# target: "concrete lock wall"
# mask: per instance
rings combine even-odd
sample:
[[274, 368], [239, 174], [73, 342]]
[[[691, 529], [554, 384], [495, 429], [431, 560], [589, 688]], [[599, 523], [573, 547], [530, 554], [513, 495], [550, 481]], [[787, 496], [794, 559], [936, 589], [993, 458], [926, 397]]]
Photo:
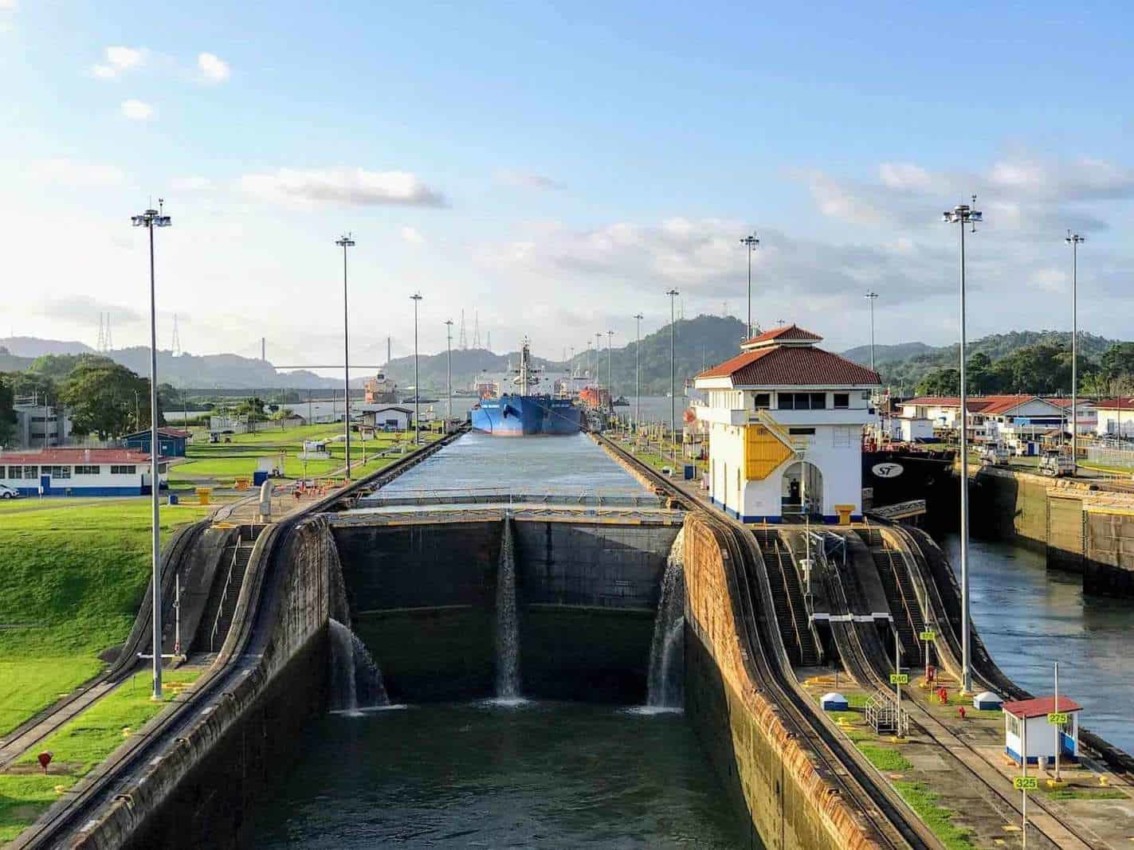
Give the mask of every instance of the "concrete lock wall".
[[815, 769], [808, 752], [788, 733], [772, 703], [760, 692], [759, 683], [750, 678], [742, 653], [740, 633], [732, 604], [720, 544], [711, 527], [702, 519], [691, 515], [686, 523], [685, 566], [687, 592], [686, 669], [686, 711], [733, 801], [747, 812], [753, 829], [770, 850], [829, 850], [872, 847], [860, 818]]
[[[532, 696], [634, 702], [644, 694], [654, 617], [667, 555], [679, 527], [617, 523], [513, 519], [523, 690]], [[497, 519], [471, 522], [400, 525], [341, 524], [335, 528], [354, 627], [378, 663], [393, 699], [417, 701], [491, 695], [494, 689], [496, 588], [503, 522]]]
[[[258, 794], [269, 774], [286, 764], [305, 722], [325, 707], [328, 647], [327, 629], [338, 562], [335, 547], [324, 519], [313, 519], [293, 529], [266, 571], [250, 574], [238, 598], [236, 623], [252, 608], [258, 625], [246, 653], [244, 670], [195, 715], [161, 754], [131, 776], [110, 808], [75, 846], [90, 848], [183, 848], [239, 846], [248, 802]], [[220, 656], [230, 653], [237, 637], [235, 628]], [[271, 528], [257, 543], [258, 554], [272, 538]], [[257, 609], [253, 603], [262, 590]]]

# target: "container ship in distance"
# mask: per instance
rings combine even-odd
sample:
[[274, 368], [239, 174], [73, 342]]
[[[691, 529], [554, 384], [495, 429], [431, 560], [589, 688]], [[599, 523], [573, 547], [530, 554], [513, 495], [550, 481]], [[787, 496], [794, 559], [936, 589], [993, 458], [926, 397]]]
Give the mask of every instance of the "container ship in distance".
[[472, 426], [475, 430], [496, 436], [568, 435], [579, 433], [582, 426], [582, 414], [570, 398], [560, 398], [533, 392], [540, 380], [538, 370], [531, 366], [530, 343], [525, 339], [522, 345], [519, 368], [515, 370], [513, 382], [518, 391], [503, 394], [496, 398], [484, 398], [471, 409], [470, 416]]

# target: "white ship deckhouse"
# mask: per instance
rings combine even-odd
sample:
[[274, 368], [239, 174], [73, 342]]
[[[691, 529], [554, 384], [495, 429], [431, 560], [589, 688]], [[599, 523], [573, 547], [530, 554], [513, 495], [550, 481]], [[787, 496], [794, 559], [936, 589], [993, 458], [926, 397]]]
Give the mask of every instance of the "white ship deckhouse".
[[880, 383], [876, 372], [814, 346], [823, 338], [792, 324], [762, 334], [742, 343], [740, 354], [700, 374], [694, 384], [707, 395], [705, 405], [696, 407], [698, 418], [708, 425], [710, 441], [709, 489], [712, 502], [743, 522], [778, 522], [805, 514], [831, 522], [861, 519], [861, 469], [862, 429], [872, 420], [871, 398]]

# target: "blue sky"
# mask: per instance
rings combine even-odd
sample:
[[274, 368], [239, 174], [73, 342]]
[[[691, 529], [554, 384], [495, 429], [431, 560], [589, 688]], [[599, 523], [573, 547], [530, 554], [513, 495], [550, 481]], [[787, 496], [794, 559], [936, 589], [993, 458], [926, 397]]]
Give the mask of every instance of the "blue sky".
[[1069, 325], [1069, 253], [1061, 238], [1070, 226], [1089, 237], [1081, 253], [1082, 324], [1091, 331], [1123, 337], [1131, 305], [1132, 116], [1124, 95], [1133, 69], [1124, 41], [1134, 14], [1121, 4], [996, 4], [464, 3], [252, 3], [136, 4], [63, 0], [0, 0], [0, 173], [3, 177], [0, 331], [96, 341], [99, 312], [113, 313], [116, 344], [142, 343], [147, 335], [144, 237], [127, 223], [153, 197], [164, 197], [175, 226], [159, 236], [159, 344], [168, 345], [175, 312], [187, 350], [253, 354], [264, 334], [272, 359], [308, 363], [335, 359], [341, 312], [336, 235], [352, 229], [352, 348], [360, 361], [376, 361], [392, 334], [396, 354], [409, 351], [413, 290], [422, 291], [422, 347], [442, 347], [445, 319], [478, 313], [497, 350], [513, 349], [525, 332], [548, 357], [612, 327], [624, 343], [640, 309], [650, 331], [668, 319], [667, 288], [682, 290], [685, 313], [744, 313], [745, 257], [737, 239], [755, 228], [763, 242], [754, 259], [756, 322], [799, 321], [841, 349], [867, 339], [865, 289], [878, 291], [878, 340], [947, 342], [955, 337], [956, 232], [940, 222], [940, 212], [976, 192], [988, 223], [971, 243], [972, 333]]

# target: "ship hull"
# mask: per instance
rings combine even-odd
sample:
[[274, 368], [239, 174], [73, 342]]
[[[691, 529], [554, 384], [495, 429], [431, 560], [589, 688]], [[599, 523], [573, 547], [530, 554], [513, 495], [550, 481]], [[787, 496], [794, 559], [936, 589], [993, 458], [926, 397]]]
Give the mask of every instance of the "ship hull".
[[499, 398], [483, 400], [470, 411], [471, 426], [476, 430], [494, 436], [509, 437], [544, 435], [568, 435], [578, 433], [581, 428], [581, 413], [569, 400], [538, 396], [505, 395]]

